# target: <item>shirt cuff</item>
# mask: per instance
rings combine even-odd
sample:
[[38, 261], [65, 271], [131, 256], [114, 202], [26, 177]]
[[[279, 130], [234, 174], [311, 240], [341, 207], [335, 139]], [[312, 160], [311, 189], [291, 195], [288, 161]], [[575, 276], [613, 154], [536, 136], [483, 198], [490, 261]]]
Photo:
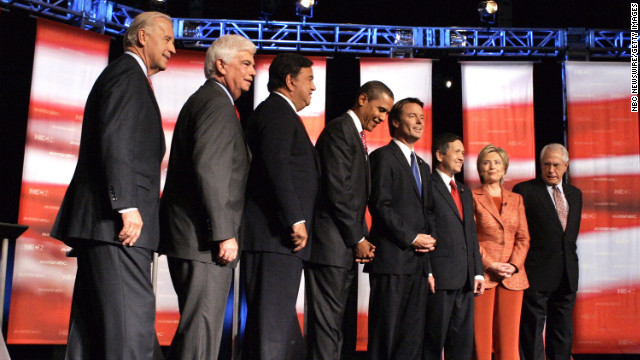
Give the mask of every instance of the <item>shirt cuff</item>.
[[117, 211], [120, 213], [125, 213], [129, 212], [136, 211], [139, 209], [137, 208], [127, 208], [123, 209]]
[[363, 242], [365, 239], [365, 237], [363, 237], [357, 242], [359, 243]]
[[484, 276], [482, 275], [476, 275], [474, 278], [474, 280], [483, 280], [484, 282]]
[[301, 224], [306, 222], [305, 220], [301, 220], [296, 222], [292, 225], [296, 225]]

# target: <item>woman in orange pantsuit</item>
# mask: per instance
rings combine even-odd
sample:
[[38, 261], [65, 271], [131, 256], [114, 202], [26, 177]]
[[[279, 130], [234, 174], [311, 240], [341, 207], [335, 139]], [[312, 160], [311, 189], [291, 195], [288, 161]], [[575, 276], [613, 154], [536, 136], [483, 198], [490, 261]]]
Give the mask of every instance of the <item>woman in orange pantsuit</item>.
[[510, 360], [519, 359], [518, 341], [521, 307], [524, 291], [529, 285], [525, 271], [524, 263], [529, 247], [529, 236], [523, 200], [520, 195], [507, 190], [502, 186], [509, 162], [506, 151], [493, 145], [487, 145], [480, 152], [477, 162], [477, 169], [483, 186], [473, 191], [474, 208], [480, 251], [485, 272], [484, 276], [486, 289], [484, 294], [475, 298], [474, 309], [474, 328], [475, 358], [479, 360], [491, 360], [492, 350], [495, 354], [495, 360]]

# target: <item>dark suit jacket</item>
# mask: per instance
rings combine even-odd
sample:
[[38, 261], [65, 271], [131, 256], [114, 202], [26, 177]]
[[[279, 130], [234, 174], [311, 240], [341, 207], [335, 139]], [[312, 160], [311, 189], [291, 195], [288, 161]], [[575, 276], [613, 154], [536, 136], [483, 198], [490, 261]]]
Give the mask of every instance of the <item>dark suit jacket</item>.
[[422, 180], [422, 198], [419, 194], [418, 188], [410, 166], [398, 145], [391, 141], [389, 144], [374, 151], [370, 157], [372, 176], [372, 188], [369, 207], [372, 216], [371, 241], [376, 247], [375, 256], [370, 264], [365, 265], [365, 271], [378, 274], [414, 274], [422, 270], [428, 275], [430, 268], [426, 254], [416, 253], [411, 245], [418, 233], [433, 234], [434, 226], [431, 210], [432, 204], [431, 180], [429, 166], [418, 156], [417, 160]]
[[160, 214], [161, 224], [161, 241], [160, 252], [172, 257], [213, 263], [218, 255], [218, 242], [229, 238], [238, 237], [244, 203], [245, 186], [250, 162], [250, 152], [245, 142], [243, 131], [230, 98], [224, 90], [214, 80], [209, 79], [187, 100], [180, 113], [174, 131], [166, 183], [162, 197]]
[[292, 255], [309, 260], [311, 241], [300, 251], [293, 253], [293, 247], [290, 237], [292, 224], [304, 219], [309, 239], [312, 237], [314, 210], [319, 188], [320, 169], [316, 151], [301, 120], [291, 106], [279, 95], [273, 93], [258, 106], [246, 125], [245, 135], [253, 156], [248, 178], [241, 238], [244, 250], [262, 252], [268, 252]]
[[369, 190], [369, 171], [366, 154], [359, 134], [350, 115], [346, 113], [328, 123], [318, 139], [316, 146], [320, 159], [322, 174], [321, 191], [314, 223], [314, 239], [309, 262], [340, 267], [349, 269], [353, 266], [354, 260], [352, 248], [364, 237], [368, 237], [368, 227], [365, 221], [365, 213]]
[[158, 217], [161, 163], [165, 150], [165, 143], [160, 114], [153, 92], [139, 64], [131, 55], [123, 54], [103, 71], [93, 86], [85, 106], [78, 163], [50, 235], [75, 247], [83, 238], [119, 244], [118, 234], [122, 229], [122, 217], [116, 210], [135, 207], [139, 210], [143, 223], [142, 232], [134, 246], [157, 250], [159, 234]]
[[525, 262], [525, 266], [530, 284], [530, 289], [540, 291], [551, 291], [556, 289], [560, 283], [565, 269], [567, 274], [570, 291], [577, 292], [579, 272], [577, 250], [577, 239], [580, 226], [582, 207], [582, 194], [579, 189], [566, 183], [562, 184], [564, 192], [569, 208], [566, 230], [563, 230], [551, 197], [543, 180], [539, 179], [534, 179], [517, 184], [513, 190], [523, 196], [530, 237], [530, 248]]
[[479, 247], [484, 268], [486, 269], [494, 262], [510, 263], [517, 267], [518, 271], [508, 278], [501, 279], [494, 277], [492, 273], [485, 272], [484, 276], [486, 289], [492, 288], [500, 283], [506, 288], [512, 290], [524, 290], [529, 286], [524, 263], [529, 247], [530, 242], [523, 200], [520, 195], [502, 188], [502, 205], [499, 213], [490, 194], [484, 187], [480, 188], [473, 190], [474, 209], [475, 219], [477, 227]]
[[435, 228], [435, 237], [437, 242], [435, 251], [430, 253], [431, 268], [435, 278], [436, 290], [451, 290], [460, 289], [466, 286], [473, 286], [475, 276], [484, 274], [483, 268], [479, 251], [477, 235], [473, 209], [473, 201], [471, 192], [463, 183], [456, 182], [463, 206], [464, 221], [461, 220], [459, 213], [450, 192], [439, 174], [434, 170], [432, 177], [432, 185], [434, 200]]

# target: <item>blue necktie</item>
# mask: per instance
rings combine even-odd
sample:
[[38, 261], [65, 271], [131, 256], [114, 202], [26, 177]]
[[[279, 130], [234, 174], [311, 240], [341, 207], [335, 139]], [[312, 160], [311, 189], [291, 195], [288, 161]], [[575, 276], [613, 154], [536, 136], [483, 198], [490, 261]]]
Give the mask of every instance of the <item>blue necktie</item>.
[[417, 184], [420, 196], [422, 196], [422, 188], [419, 171], [417, 163], [416, 156], [414, 152], [411, 152], [411, 167], [413, 175]]

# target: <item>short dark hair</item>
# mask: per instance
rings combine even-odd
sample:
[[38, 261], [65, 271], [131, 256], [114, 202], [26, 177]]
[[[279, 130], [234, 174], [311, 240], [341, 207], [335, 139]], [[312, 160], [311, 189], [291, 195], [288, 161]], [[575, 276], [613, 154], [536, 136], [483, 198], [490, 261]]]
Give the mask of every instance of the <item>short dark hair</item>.
[[410, 103], [417, 104], [422, 108], [424, 108], [424, 103], [417, 98], [413, 97], [410, 97], [397, 101], [392, 108], [389, 113], [389, 122], [388, 124], [390, 135], [393, 138], [394, 137], [395, 129], [392, 122], [394, 120], [400, 120], [400, 116], [405, 105]]
[[450, 133], [444, 133], [437, 136], [434, 140], [432, 146], [432, 152], [434, 168], [439, 162], [437, 159], [436, 152], [438, 151], [445, 155], [449, 148], [449, 144], [458, 140], [462, 142], [462, 138], [460, 136]]
[[277, 55], [270, 65], [269, 70], [269, 78], [267, 86], [269, 91], [271, 92], [286, 86], [286, 79], [289, 74], [294, 78], [298, 76], [302, 68], [310, 68], [313, 64], [313, 62], [300, 54], [292, 53], [284, 53]]
[[369, 101], [378, 99], [383, 93], [387, 94], [393, 101], [394, 95], [391, 89], [386, 85], [380, 81], [375, 80], [369, 81], [364, 84], [358, 89], [357, 96], [354, 103], [358, 103], [358, 100], [361, 94], [366, 94]]

